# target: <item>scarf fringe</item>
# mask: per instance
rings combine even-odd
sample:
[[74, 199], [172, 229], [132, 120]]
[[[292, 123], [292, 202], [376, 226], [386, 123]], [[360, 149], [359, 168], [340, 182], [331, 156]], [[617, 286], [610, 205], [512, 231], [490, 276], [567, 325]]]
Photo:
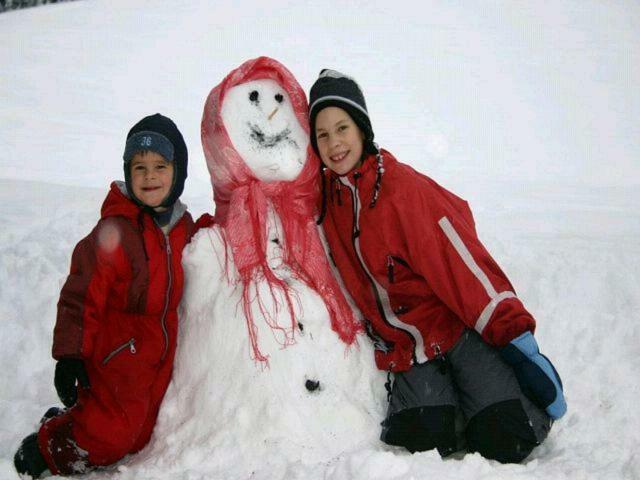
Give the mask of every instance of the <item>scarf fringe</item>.
[[[261, 265], [259, 269], [250, 269], [240, 274], [240, 281], [242, 285], [242, 306], [247, 326], [251, 349], [250, 354], [252, 359], [257, 362], [261, 362], [267, 369], [269, 365], [269, 356], [262, 353], [259, 346], [257, 326], [256, 326], [252, 309], [252, 305], [257, 305], [266, 324], [270, 327], [277, 342], [284, 348], [296, 344], [295, 331], [297, 327], [293, 298], [297, 298], [294, 291], [286, 282], [275, 276], [267, 265]], [[278, 297], [276, 290], [282, 293], [291, 324], [285, 327], [278, 322], [278, 318], [283, 306], [281, 301]], [[260, 292], [260, 284], [262, 279], [266, 280], [273, 307], [273, 312], [265, 303]], [[255, 296], [250, 295], [253, 289]]]

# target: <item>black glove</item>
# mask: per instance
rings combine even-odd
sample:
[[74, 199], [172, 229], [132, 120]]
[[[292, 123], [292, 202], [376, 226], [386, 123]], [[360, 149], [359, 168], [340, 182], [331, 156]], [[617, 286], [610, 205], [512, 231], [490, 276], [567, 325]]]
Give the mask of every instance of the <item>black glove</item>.
[[77, 388], [76, 384], [83, 388], [89, 388], [90, 386], [84, 363], [81, 359], [71, 358], [63, 358], [58, 361], [56, 365], [54, 379], [54, 384], [58, 395], [63, 404], [68, 408], [74, 405], [77, 400]]

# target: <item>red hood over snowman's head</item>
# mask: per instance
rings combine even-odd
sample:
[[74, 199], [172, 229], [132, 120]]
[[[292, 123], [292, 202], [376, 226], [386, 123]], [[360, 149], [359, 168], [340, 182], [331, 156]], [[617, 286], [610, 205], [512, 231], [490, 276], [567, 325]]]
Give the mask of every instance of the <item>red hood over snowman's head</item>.
[[282, 327], [263, 310], [263, 315], [271, 327], [285, 333], [285, 346], [293, 342], [297, 324], [290, 295], [290, 286], [274, 274], [267, 262], [267, 221], [269, 204], [276, 211], [285, 232], [281, 241], [283, 260], [297, 278], [313, 289], [323, 298], [331, 319], [331, 326], [346, 343], [352, 344], [361, 328], [332, 274], [315, 225], [316, 205], [319, 194], [319, 161], [309, 144], [308, 105], [304, 91], [290, 72], [278, 62], [265, 56], [246, 62], [226, 76], [224, 80], [210, 92], [205, 104], [201, 128], [201, 138], [213, 188], [216, 207], [215, 218], [222, 230], [224, 240], [230, 248], [243, 288], [243, 306], [254, 358], [263, 361], [268, 359], [260, 352], [250, 305], [255, 299], [250, 298], [251, 284], [263, 280], [284, 293], [291, 321], [290, 326]]

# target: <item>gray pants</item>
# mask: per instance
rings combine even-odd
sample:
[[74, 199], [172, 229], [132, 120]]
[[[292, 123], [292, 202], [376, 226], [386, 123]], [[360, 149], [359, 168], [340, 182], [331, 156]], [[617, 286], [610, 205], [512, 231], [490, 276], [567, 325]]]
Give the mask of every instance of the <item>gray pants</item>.
[[436, 448], [444, 456], [461, 449], [480, 452], [483, 456], [508, 463], [521, 461], [539, 444], [546, 438], [551, 426], [551, 420], [544, 412], [523, 395], [512, 369], [502, 359], [498, 351], [484, 342], [475, 331], [466, 330], [452, 349], [442, 358], [412, 367], [409, 371], [395, 374], [387, 416], [383, 424], [381, 439], [386, 443], [403, 446], [414, 452]]

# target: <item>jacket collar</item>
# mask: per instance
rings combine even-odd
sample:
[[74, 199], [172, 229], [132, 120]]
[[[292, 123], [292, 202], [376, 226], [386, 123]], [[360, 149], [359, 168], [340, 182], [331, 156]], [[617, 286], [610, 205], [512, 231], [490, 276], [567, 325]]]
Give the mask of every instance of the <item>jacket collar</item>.
[[354, 168], [345, 175], [340, 176], [331, 171], [331, 175], [332, 179], [336, 180], [343, 184], [347, 185], [347, 182], [353, 185], [357, 181], [361, 181], [362, 177], [373, 175], [375, 177], [375, 172], [376, 160], [375, 155], [367, 155], [364, 159], [359, 167]]
[[[369, 154], [363, 161], [360, 167], [353, 169], [345, 175], [340, 176], [328, 169], [326, 169], [329, 182], [332, 186], [336, 182], [345, 186], [349, 184], [353, 185], [357, 182], [359, 189], [374, 185], [377, 172], [377, 160], [375, 154]], [[381, 152], [383, 159], [383, 167], [386, 171], [393, 165], [397, 164], [397, 160], [387, 151], [381, 148]]]
[[[104, 202], [101, 209], [101, 218], [106, 218], [116, 216], [123, 216], [134, 222], [138, 221], [139, 216], [145, 212], [143, 208], [136, 204], [128, 195], [125, 182], [121, 181], [115, 181], [111, 183], [110, 189]], [[176, 200], [171, 218], [169, 222], [169, 230], [173, 228], [186, 212], [187, 208], [180, 200]]]

